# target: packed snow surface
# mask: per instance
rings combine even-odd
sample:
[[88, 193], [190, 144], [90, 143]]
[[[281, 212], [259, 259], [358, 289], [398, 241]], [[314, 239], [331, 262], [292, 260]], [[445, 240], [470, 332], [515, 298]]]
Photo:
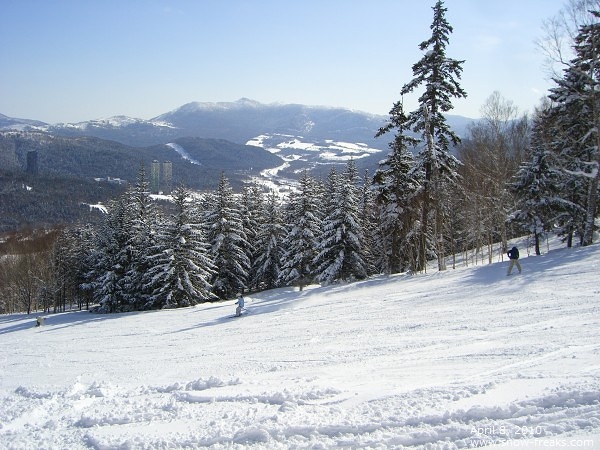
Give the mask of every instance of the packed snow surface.
[[246, 297], [247, 315], [234, 318], [234, 300], [182, 309], [110, 315], [75, 312], [47, 315], [44, 326], [34, 327], [35, 315], [0, 316], [0, 449], [165, 449], [224, 448], [285, 449], [374, 448], [449, 449], [493, 445], [498, 448], [600, 448], [600, 245], [585, 248], [552, 250], [541, 257], [522, 255], [523, 273], [506, 276], [507, 261], [488, 264], [410, 275], [383, 276], [351, 284], [268, 291]]

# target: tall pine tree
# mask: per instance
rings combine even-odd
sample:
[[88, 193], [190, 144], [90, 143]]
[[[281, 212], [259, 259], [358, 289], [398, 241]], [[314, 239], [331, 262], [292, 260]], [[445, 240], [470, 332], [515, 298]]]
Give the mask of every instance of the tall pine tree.
[[278, 286], [284, 249], [283, 242], [286, 233], [278, 197], [274, 191], [272, 191], [263, 205], [262, 210], [262, 217], [257, 235], [255, 248], [256, 250], [254, 264], [252, 272], [253, 276], [252, 282], [252, 286], [259, 290], [266, 289], [272, 289]]
[[94, 248], [88, 256], [89, 260], [87, 265], [90, 269], [86, 276], [87, 281], [86, 286], [93, 294], [93, 301], [98, 304], [95, 311], [103, 313], [109, 313], [131, 311], [131, 293], [126, 290], [124, 281], [125, 275], [130, 267], [131, 255], [129, 243], [130, 239], [131, 219], [128, 208], [127, 195], [122, 195], [108, 207], [108, 213], [95, 236]]
[[320, 231], [320, 216], [316, 182], [305, 170], [299, 181], [299, 191], [290, 196], [287, 214], [288, 228], [284, 242], [285, 252], [282, 259], [282, 269], [280, 275], [280, 284], [297, 286], [301, 289], [313, 281], [313, 261]]
[[216, 268], [216, 274], [213, 280], [213, 292], [221, 299], [233, 298], [247, 288], [250, 265], [250, 261], [247, 250], [251, 247], [245, 234], [240, 204], [236, 198], [229, 181], [223, 172], [220, 179], [218, 190], [213, 198], [213, 204], [205, 219], [208, 232], [208, 239], [211, 246], [211, 250]]
[[144, 288], [144, 276], [149, 269], [148, 250], [154, 246], [154, 235], [157, 223], [157, 210], [150, 196], [150, 187], [146, 175], [144, 164], [141, 163], [137, 180], [129, 194], [129, 213], [131, 217], [131, 227], [128, 245], [131, 252], [131, 262], [127, 271], [124, 275], [124, 289], [132, 293], [131, 302], [132, 309], [137, 310], [143, 309], [148, 300], [149, 293]]
[[443, 241], [444, 215], [440, 198], [445, 183], [456, 181], [459, 161], [450, 152], [450, 144], [457, 145], [460, 141], [459, 137], [452, 131], [446, 121], [444, 114], [452, 109], [452, 98], [465, 98], [467, 93], [460, 87], [459, 81], [462, 73], [462, 61], [450, 58], [446, 54], [446, 47], [449, 42], [449, 35], [454, 31], [445, 18], [446, 9], [442, 1], [438, 0], [433, 8], [434, 16], [431, 27], [432, 35], [428, 40], [422, 42], [419, 47], [425, 56], [412, 66], [414, 78], [401, 89], [401, 96], [411, 93], [421, 86], [425, 88], [419, 99], [419, 108], [409, 114], [405, 125], [423, 136], [424, 145], [415, 162], [422, 168], [423, 175], [421, 201], [422, 199], [420, 249], [417, 269], [425, 270], [426, 253], [430, 251], [437, 253], [439, 270], [444, 268], [443, 257], [432, 243]]
[[378, 168], [373, 177], [374, 188], [376, 192], [375, 200], [378, 207], [379, 241], [378, 239], [379, 270], [388, 273], [397, 273], [409, 269], [418, 271], [420, 258], [419, 253], [421, 249], [417, 239], [420, 235], [419, 206], [419, 194], [422, 176], [415, 164], [413, 155], [410, 150], [419, 141], [408, 134], [407, 119], [401, 102], [397, 102], [390, 112], [390, 122], [379, 130], [376, 136], [380, 136], [393, 129], [397, 129], [393, 141], [389, 143], [390, 150], [385, 159], [380, 162]]
[[248, 245], [246, 251], [249, 261], [249, 270], [247, 278], [247, 284], [249, 289], [253, 290], [257, 288], [254, 283], [257, 277], [254, 271], [257, 265], [256, 261], [259, 250], [257, 245], [257, 241], [263, 218], [263, 192], [255, 182], [243, 187], [241, 198], [241, 214], [243, 227]]
[[560, 121], [564, 129], [577, 139], [581, 149], [577, 155], [571, 154], [574, 158], [573, 162], [576, 167], [570, 171], [572, 175], [585, 178], [587, 182], [586, 216], [582, 241], [582, 245], [590, 245], [593, 241], [597, 211], [597, 202], [600, 177], [600, 32], [600, 11], [591, 11], [595, 21], [591, 24], [582, 26], [575, 40], [574, 48], [576, 56], [565, 70], [563, 78], [557, 80], [557, 87], [551, 90], [550, 98], [556, 102], [560, 112]]
[[333, 172], [330, 178], [330, 199], [327, 213], [322, 223], [322, 231], [317, 248], [317, 253], [313, 261], [317, 281], [324, 283], [329, 283], [339, 280], [349, 281], [356, 279], [364, 279], [367, 275], [367, 267], [363, 255], [364, 235], [360, 219], [358, 177], [354, 162], [350, 160], [344, 173], [338, 178]]
[[521, 225], [523, 229], [529, 232], [534, 236], [535, 250], [536, 255], [540, 255], [540, 239], [553, 227], [558, 211], [559, 201], [557, 197], [557, 188], [559, 184], [560, 174], [552, 161], [552, 154], [547, 147], [547, 140], [544, 135], [545, 130], [541, 122], [536, 121], [533, 128], [531, 152], [531, 158], [523, 164], [515, 177], [511, 187], [516, 199], [516, 210], [513, 214], [514, 219]]
[[143, 309], [150, 309], [184, 307], [215, 299], [210, 281], [215, 272], [212, 258], [201, 228], [192, 214], [193, 209], [190, 200], [190, 194], [186, 188], [179, 186], [173, 192], [174, 211], [172, 217], [165, 225], [154, 249], [154, 255], [148, 259], [151, 263], [147, 276], [147, 287], [152, 293]]

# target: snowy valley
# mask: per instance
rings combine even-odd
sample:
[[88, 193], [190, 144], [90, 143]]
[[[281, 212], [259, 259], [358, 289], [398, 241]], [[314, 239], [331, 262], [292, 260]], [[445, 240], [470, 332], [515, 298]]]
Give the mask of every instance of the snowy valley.
[[600, 245], [567, 250], [558, 244], [544, 256], [529, 256], [521, 242], [523, 274], [506, 277], [506, 260], [487, 265], [461, 264], [454, 270], [413, 275], [383, 276], [352, 284], [269, 290], [246, 298], [247, 315], [234, 319], [234, 300], [181, 309], [108, 315], [73, 312], [48, 315], [43, 327], [34, 327], [35, 316], [12, 315], [0, 316], [0, 449], [140, 449], [215, 448], [285, 449], [366, 448], [454, 449], [490, 445], [494, 448], [600, 448], [600, 289], [597, 282]]
[[363, 143], [352, 143], [329, 140], [318, 142], [308, 140], [301, 136], [278, 134], [262, 134], [248, 141], [246, 145], [262, 148], [280, 157], [283, 163], [277, 167], [261, 170], [260, 176], [251, 178], [254, 182], [279, 192], [285, 192], [297, 185], [298, 176], [302, 171], [307, 170], [315, 174], [320, 174], [324, 179], [334, 164], [340, 166], [340, 172], [348, 161], [353, 160], [358, 167], [364, 169], [366, 160], [366, 167], [378, 167], [374, 158], [382, 159], [384, 154], [382, 150], [370, 147]]

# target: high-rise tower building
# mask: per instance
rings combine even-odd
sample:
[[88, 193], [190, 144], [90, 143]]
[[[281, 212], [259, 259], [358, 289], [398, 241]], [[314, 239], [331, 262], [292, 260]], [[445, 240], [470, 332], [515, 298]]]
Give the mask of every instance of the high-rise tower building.
[[172, 161], [164, 161], [162, 167], [162, 186], [164, 194], [170, 194], [172, 190]]
[[160, 187], [160, 163], [157, 159], [151, 162], [150, 183], [150, 190], [152, 194], [158, 194]]

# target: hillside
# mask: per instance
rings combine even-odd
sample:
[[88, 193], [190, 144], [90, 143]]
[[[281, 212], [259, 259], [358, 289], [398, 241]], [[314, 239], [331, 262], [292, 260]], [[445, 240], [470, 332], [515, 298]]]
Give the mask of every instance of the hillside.
[[[183, 184], [195, 190], [209, 190], [217, 187], [221, 173], [225, 172], [234, 186], [239, 189], [242, 180], [259, 176], [262, 171], [282, 164], [281, 158], [264, 149], [254, 146], [238, 144], [223, 140], [195, 138], [179, 138], [168, 143], [146, 147], [135, 147], [94, 137], [72, 137], [56, 136], [41, 132], [0, 132], [0, 232], [16, 230], [26, 225], [36, 227], [60, 225], [88, 218], [85, 204], [106, 203], [124, 190], [128, 184], [135, 183], [139, 174], [141, 163], [145, 166], [147, 180], [150, 176], [150, 165], [152, 161], [172, 161], [172, 185]], [[36, 153], [36, 173], [27, 173], [27, 158], [29, 153]]]
[[356, 143], [360, 142], [385, 149], [386, 144], [374, 138], [378, 129], [385, 123], [386, 117], [342, 108], [304, 105], [298, 104], [264, 104], [249, 99], [243, 98], [235, 102], [191, 102], [151, 120], [157, 122], [168, 123], [181, 130], [186, 130], [188, 135], [228, 139], [235, 142], [244, 143], [262, 134], [276, 134], [302, 137], [310, 141], [335, 140]]
[[553, 250], [541, 257], [529, 256], [521, 245], [523, 275], [506, 276], [506, 262], [410, 276], [381, 277], [354, 284], [269, 291], [247, 297], [247, 316], [232, 319], [233, 301], [202, 305], [186, 309], [110, 315], [75, 312], [48, 316], [45, 326], [33, 328], [34, 318], [21, 315], [0, 317], [1, 354], [0, 385], [0, 448], [138, 449], [159, 448], [371, 448], [454, 449], [496, 443], [501, 447], [600, 448], [600, 323], [597, 276], [600, 245], [585, 248]]
[[[221, 172], [225, 172], [232, 185], [237, 189], [250, 180], [283, 192], [290, 189], [304, 170], [309, 170], [314, 177], [325, 179], [334, 165], [338, 168], [352, 158], [359, 174], [374, 174], [386, 152], [392, 136], [374, 137], [378, 129], [388, 120], [387, 116], [370, 114], [345, 108], [294, 104], [265, 104], [243, 98], [235, 102], [192, 102], [148, 120], [119, 116], [76, 123], [47, 124], [36, 120], [12, 118], [0, 114], [0, 166], [3, 170], [0, 192], [11, 208], [0, 211], [11, 220], [0, 220], [0, 231], [11, 231], [26, 225], [41, 226], [71, 223], [82, 218], [80, 204], [97, 201], [108, 202], [103, 188], [94, 193], [94, 179], [123, 180], [123, 186], [136, 180], [141, 162], [145, 163], [148, 172], [152, 160], [173, 162], [173, 184], [181, 182], [195, 190], [215, 189]], [[75, 198], [69, 190], [48, 187], [53, 192], [52, 201], [46, 201], [41, 191], [32, 190], [24, 197], [22, 178], [27, 166], [28, 152], [37, 152], [40, 177], [56, 180], [56, 186], [67, 186], [72, 180], [83, 188]], [[447, 115], [448, 125], [459, 135], [465, 135], [470, 118]], [[33, 215], [26, 215], [27, 208], [20, 208], [21, 199], [32, 206]]]
[[124, 191], [125, 186], [114, 182], [98, 181], [68, 176], [48, 175], [40, 175], [36, 177], [31, 177], [26, 174], [0, 170], [0, 233], [26, 229], [44, 229], [81, 221], [92, 223], [100, 220], [102, 215], [95, 209], [89, 206], [101, 203], [106, 203], [108, 199], [115, 198]]
[[43, 122], [34, 120], [26, 119], [15, 118], [9, 117], [3, 114], [0, 114], [0, 129], [22, 129], [28, 127], [43, 127], [48, 125]]
[[[233, 173], [240, 171], [250, 174], [257, 174], [262, 170], [281, 164], [281, 159], [267, 151], [257, 147], [237, 144], [223, 140], [196, 138], [180, 138], [165, 144], [142, 147], [133, 147], [113, 141], [88, 136], [75, 138], [51, 135], [40, 132], [17, 133], [11, 132], [0, 132], [0, 161], [6, 170], [25, 171], [27, 165], [26, 158], [28, 152], [37, 151], [37, 165], [39, 174], [56, 175], [66, 175], [85, 179], [106, 178], [118, 178], [131, 182], [135, 181], [139, 173], [140, 163], [145, 163], [147, 171], [152, 160], [164, 161], [168, 160], [172, 161], [174, 182], [182, 182], [195, 189], [204, 189], [210, 186], [215, 186], [222, 171]], [[184, 149], [198, 163], [194, 164], [177, 152], [173, 144]]]

